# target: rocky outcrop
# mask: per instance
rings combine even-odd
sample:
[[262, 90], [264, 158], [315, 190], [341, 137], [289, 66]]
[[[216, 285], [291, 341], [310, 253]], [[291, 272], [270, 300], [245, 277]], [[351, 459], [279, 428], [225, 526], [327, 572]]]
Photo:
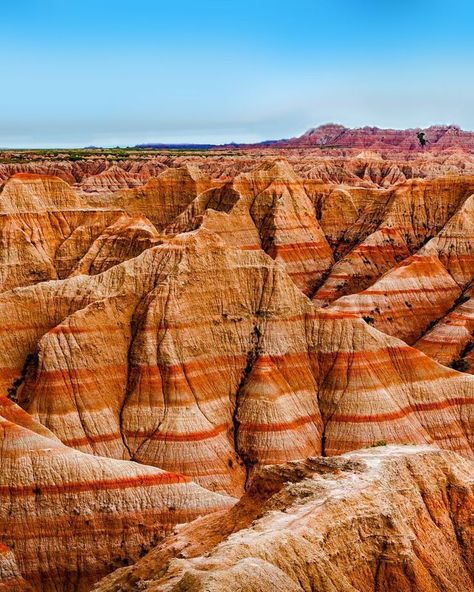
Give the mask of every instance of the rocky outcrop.
[[141, 184], [141, 179], [125, 170], [116, 164], [114, 164], [103, 171], [95, 175], [90, 176], [85, 179], [81, 186], [83, 191], [88, 192], [118, 191], [118, 190], [137, 186]]
[[[230, 245], [246, 249], [262, 249], [275, 260], [282, 263], [287, 274], [305, 294], [312, 294], [333, 263], [333, 257], [331, 249], [317, 220], [313, 205], [302, 182], [285, 160], [280, 159], [263, 163], [252, 172], [238, 175], [234, 181], [203, 193], [166, 229], [167, 233], [190, 231], [201, 226], [217, 233]], [[218, 215], [214, 211], [223, 212]]]
[[433, 322], [444, 316], [451, 308], [453, 304], [461, 294], [461, 290], [441, 263], [437, 257], [421, 257], [417, 256], [406, 260], [393, 270], [388, 273], [370, 287], [352, 296], [344, 296], [332, 304], [331, 308], [340, 312], [360, 314], [368, 323], [373, 324], [380, 330], [387, 334], [396, 336], [411, 344], [418, 340]]
[[103, 271], [114, 265], [139, 254], [147, 248], [160, 242], [159, 234], [151, 223], [141, 215], [132, 216], [116, 210], [83, 210], [75, 211], [15, 214], [0, 214], [0, 292], [14, 288], [67, 277], [78, 272], [93, 274]]
[[460, 297], [458, 305], [432, 327], [416, 342], [415, 346], [429, 356], [440, 363], [454, 368], [458, 370], [467, 371], [471, 373], [474, 367], [473, 351], [474, 347], [474, 301], [471, 295], [471, 289]]
[[96, 274], [137, 255], [147, 248], [160, 242], [158, 231], [143, 215], [130, 215], [118, 209], [102, 208], [98, 209], [88, 206], [67, 183], [58, 178], [35, 175], [19, 174], [8, 180], [0, 194], [0, 290], [4, 291], [20, 286], [24, 286], [50, 280], [65, 278], [74, 273]]
[[474, 150], [474, 132], [466, 131], [455, 125], [433, 126], [423, 129], [409, 129], [405, 130], [385, 129], [374, 127], [367, 127], [352, 129], [336, 124], [326, 124], [309, 130], [299, 137], [286, 140], [267, 142], [266, 146], [274, 148], [310, 148], [314, 147], [327, 148], [346, 148], [378, 150], [401, 150], [408, 151], [421, 150], [420, 144], [417, 137], [417, 132], [424, 131], [428, 143], [426, 149], [441, 150], [454, 147], [469, 150]]
[[242, 195], [248, 206], [249, 214], [259, 233], [261, 248], [274, 259], [282, 262], [287, 273], [304, 293], [312, 294], [323, 276], [329, 269], [333, 262], [332, 252], [315, 215], [314, 208], [305, 191], [302, 181], [294, 172], [285, 160], [277, 160], [263, 164], [250, 173], [238, 176], [234, 182], [234, 188]]
[[[84, 159], [76, 157], [72, 160], [68, 159], [66, 154], [56, 154], [54, 159], [46, 159], [43, 151], [41, 160], [35, 156], [33, 150], [32, 160], [20, 163], [0, 163], [0, 180], [5, 181], [14, 175], [21, 173], [59, 177], [69, 184], [83, 187], [87, 187], [96, 192], [102, 191], [108, 193], [124, 186], [123, 181], [135, 185], [144, 183], [151, 178], [157, 176], [167, 168], [163, 161], [164, 159], [157, 156], [139, 160], [133, 157], [129, 160], [123, 160], [117, 161], [104, 159], [101, 155], [95, 156], [84, 151]], [[112, 168], [111, 174], [106, 172]], [[109, 180], [111, 185], [106, 184]]]
[[233, 504], [233, 499], [214, 494], [199, 487], [184, 476], [128, 462], [91, 456], [64, 446], [55, 436], [33, 422], [3, 396], [0, 400], [0, 460], [2, 468], [0, 476], [0, 590], [21, 590], [22, 578], [36, 591], [87, 591], [95, 580], [116, 568], [136, 560], [176, 524]]
[[238, 589], [243, 592], [292, 591], [351, 592], [373, 590], [380, 592], [406, 591], [435, 592], [469, 592], [474, 588], [472, 520], [474, 505], [474, 465], [455, 454], [411, 447], [382, 447], [332, 459], [313, 458], [285, 465], [268, 467], [254, 478], [246, 494], [236, 506], [226, 512], [201, 519], [179, 528], [155, 550], [133, 566], [119, 570], [98, 584], [93, 592], [126, 592], [134, 590], [197, 592], [227, 592]]
[[[459, 174], [435, 179], [407, 180], [423, 167], [420, 159], [402, 161], [359, 149], [357, 155], [305, 156], [288, 150], [288, 159], [258, 156], [257, 165], [246, 155], [208, 157], [201, 172], [194, 167], [201, 157], [191, 154], [164, 156], [157, 162], [125, 162], [67, 163], [63, 170], [74, 181], [23, 173], [7, 180], [0, 194], [0, 392], [1, 531], [0, 585], [30, 584], [34, 590], [85, 591], [103, 574], [136, 558], [178, 523], [227, 506], [247, 491], [258, 502], [274, 504], [273, 495], [262, 501], [255, 487], [259, 469], [321, 454], [325, 459], [297, 465], [296, 472], [347, 465], [327, 458], [378, 443], [430, 445], [474, 457], [474, 377], [470, 376], [474, 324], [471, 320], [473, 177]], [[407, 578], [417, 586], [422, 571], [435, 592], [444, 574], [407, 541], [401, 546], [377, 539], [381, 523], [399, 542], [404, 527], [398, 522], [364, 522], [360, 532], [371, 532], [377, 552], [352, 529], [353, 517], [344, 525], [355, 548], [371, 558], [364, 572], [354, 556], [354, 565], [339, 564], [337, 545], [317, 568], [334, 581], [383, 590], [389, 581], [404, 589]], [[421, 540], [437, 543], [432, 555], [444, 559], [453, 551], [454, 582], [462, 591], [467, 579], [452, 539], [432, 538], [418, 505], [421, 523], [410, 512], [408, 526]], [[456, 155], [435, 155], [429, 172], [462, 167]], [[108, 192], [121, 173], [141, 186]], [[231, 514], [245, 530], [252, 512], [250, 498], [245, 498], [245, 514]], [[221, 512], [214, 540], [226, 538], [230, 522]], [[205, 587], [218, 580], [208, 574], [183, 578]], [[428, 461], [429, 482], [449, 483]], [[394, 470], [408, 489], [404, 454]], [[92, 175], [105, 181], [94, 191], [83, 191]], [[405, 572], [389, 553], [412, 558]], [[436, 502], [444, 526], [447, 493]], [[277, 573], [288, 588], [299, 583], [288, 573]], [[437, 458], [452, 458], [455, 466], [464, 461], [437, 451]]]
[[41, 213], [53, 211], [78, 210], [83, 209], [87, 206], [66, 182], [57, 177], [25, 173], [20, 173], [10, 178], [4, 185], [0, 194], [0, 213], [29, 213], [36, 212]]
[[[470, 249], [469, 234], [471, 196], [474, 192], [474, 177], [447, 177], [429, 181], [409, 181], [390, 191], [355, 191], [347, 188], [344, 194], [334, 191], [324, 194], [315, 194], [315, 201], [321, 212], [321, 225], [330, 235], [336, 250], [338, 260], [331, 270], [326, 280], [316, 293], [314, 299], [317, 304], [325, 305], [341, 296], [362, 291], [411, 255], [417, 253], [426, 242], [433, 239], [418, 255], [438, 255], [448, 272], [458, 278], [463, 273], [463, 284], [473, 278], [467, 265]], [[464, 271], [455, 270], [462, 263]], [[335, 217], [334, 212], [340, 212], [340, 216]]]
[[317, 454], [334, 455], [382, 440], [390, 442], [434, 443], [472, 456], [474, 379], [439, 365], [417, 350], [370, 327], [362, 319], [338, 310], [318, 311], [288, 277], [281, 265], [262, 252], [230, 247], [212, 233], [204, 229], [174, 238], [94, 277], [81, 276], [0, 294], [0, 315], [9, 321], [0, 328], [0, 377], [3, 387], [37, 420], [57, 435], [64, 444], [91, 453], [132, 460], [188, 475], [207, 488], [238, 495], [256, 466]]
[[198, 170], [192, 167], [182, 167], [184, 168], [168, 169], [157, 177], [149, 180], [146, 185], [120, 192], [114, 195], [114, 204], [131, 214], [144, 214], [150, 219], [157, 229], [161, 230], [173, 222], [178, 215], [182, 213], [197, 196], [210, 187], [210, 180]]

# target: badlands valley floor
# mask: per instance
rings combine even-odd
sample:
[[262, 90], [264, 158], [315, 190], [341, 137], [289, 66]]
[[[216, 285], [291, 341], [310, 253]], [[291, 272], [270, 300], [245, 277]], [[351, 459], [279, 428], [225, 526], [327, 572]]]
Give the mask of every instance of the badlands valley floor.
[[111, 591], [190, 592], [473, 592], [474, 576], [474, 154], [463, 149], [387, 150], [289, 146], [200, 151], [88, 151], [69, 153], [3, 153], [0, 170], [0, 591], [60, 592]]

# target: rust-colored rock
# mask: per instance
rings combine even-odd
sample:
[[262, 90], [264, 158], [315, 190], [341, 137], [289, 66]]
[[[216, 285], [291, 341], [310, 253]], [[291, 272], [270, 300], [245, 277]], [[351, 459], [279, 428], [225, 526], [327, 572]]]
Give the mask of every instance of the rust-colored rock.
[[[174, 542], [157, 548], [163, 570], [148, 577], [159, 590], [165, 573], [181, 589], [232, 589], [234, 580], [245, 589], [265, 589], [269, 577], [282, 589], [361, 590], [417, 589], [432, 592], [469, 589], [472, 526], [457, 488], [467, 492], [470, 463], [451, 452], [411, 451], [408, 443], [457, 452], [467, 460], [474, 457], [474, 324], [472, 311], [474, 158], [454, 151], [387, 152], [368, 146], [356, 150], [286, 149], [284, 159], [277, 150], [170, 154], [116, 161], [99, 155], [86, 161], [50, 161], [1, 165], [0, 218], [0, 477], [0, 586], [30, 586], [35, 591], [87, 591], [100, 576], [135, 559], [179, 523], [227, 506], [247, 491], [236, 511], [200, 521], [206, 535], [196, 544], [195, 562], [206, 564], [205, 574], [175, 558], [168, 566]], [[269, 511], [277, 502], [283, 474], [295, 481], [295, 473], [305, 476], [314, 507], [302, 498], [286, 506], [301, 532], [312, 532], [314, 511], [319, 516], [311, 549], [290, 546], [292, 527]], [[369, 468], [351, 473], [355, 460], [326, 459], [382, 442], [406, 446], [389, 454], [363, 453]], [[263, 534], [266, 566], [244, 554], [255, 538], [250, 521], [256, 519]], [[343, 481], [354, 487], [354, 503], [314, 497], [326, 487], [329, 498]], [[298, 460], [299, 464], [258, 475], [262, 467]], [[426, 521], [426, 507], [441, 529]], [[294, 549], [293, 569], [284, 552]], [[341, 471], [325, 479], [319, 471]], [[300, 461], [320, 454], [327, 460]], [[342, 555], [341, 544], [356, 551]], [[206, 549], [215, 560], [199, 558]], [[330, 525], [339, 533], [331, 539]], [[321, 536], [332, 543], [320, 546]]]
[[0, 527], [0, 584], [13, 591], [21, 583], [21, 576], [36, 590], [86, 591], [102, 575], [139, 557], [176, 524], [232, 504], [233, 500], [204, 490], [184, 476], [128, 462], [88, 455], [64, 446], [55, 436], [33, 422], [3, 396], [0, 400]]
[[469, 150], [474, 150], [474, 132], [466, 131], [455, 125], [435, 125], [423, 130], [417, 129], [398, 130], [392, 129], [383, 129], [369, 126], [352, 129], [336, 124], [326, 124], [309, 130], [300, 137], [272, 142], [267, 142], [266, 145], [275, 148], [302, 148], [321, 147], [384, 150], [415, 151], [421, 149], [417, 136], [417, 132], [424, 131], [428, 142], [427, 149], [436, 150], [441, 150], [454, 147]]

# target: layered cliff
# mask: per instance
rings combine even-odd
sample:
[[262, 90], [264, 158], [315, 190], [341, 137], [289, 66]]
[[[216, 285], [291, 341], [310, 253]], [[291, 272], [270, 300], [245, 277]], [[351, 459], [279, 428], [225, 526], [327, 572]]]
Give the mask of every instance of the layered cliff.
[[20, 174], [9, 179], [0, 193], [0, 291], [50, 280], [63, 278], [79, 273], [96, 274], [137, 255], [151, 246], [160, 242], [158, 231], [146, 217], [140, 214], [129, 214], [111, 204], [107, 207], [98, 208], [87, 204], [66, 182], [56, 177]]
[[239, 495], [254, 467], [319, 453], [336, 454], [384, 439], [390, 442], [429, 442], [472, 455], [474, 378], [444, 368], [403, 342], [380, 333], [352, 314], [317, 310], [289, 278], [281, 264], [259, 251], [231, 247], [206, 229], [179, 236], [97, 276], [81, 276], [0, 294], [0, 314], [9, 321], [0, 328], [2, 386], [34, 417], [69, 445], [91, 453], [133, 460], [189, 475], [208, 488]]
[[87, 455], [65, 446], [53, 435], [3, 397], [0, 401], [0, 458], [2, 469], [0, 476], [0, 584], [7, 590], [21, 589], [21, 575], [34, 591], [86, 591], [101, 575], [139, 558], [176, 524], [233, 504], [233, 499], [217, 495], [199, 487], [184, 476], [128, 462]]
[[[257, 477], [263, 467], [320, 455], [325, 458], [379, 443], [406, 445], [376, 460], [381, 474], [361, 465], [352, 474], [353, 460], [319, 460], [281, 469], [285, 478], [293, 471], [320, 482], [323, 468], [342, 472], [355, 493], [385, 499], [394, 515], [402, 506], [388, 495], [394, 476], [426, 498], [430, 489], [406, 468], [416, 466], [441, 488], [434, 502], [442, 525], [456, 524], [460, 538], [472, 536], [472, 523], [452, 507], [449, 462], [461, 472], [471, 465], [451, 453], [410, 451], [408, 444], [437, 447], [474, 458], [474, 377], [470, 376], [474, 326], [471, 293], [474, 274], [472, 245], [474, 178], [467, 174], [410, 180], [409, 162], [386, 165], [379, 156], [366, 152], [355, 158], [335, 157], [324, 166], [300, 159], [301, 175], [282, 157], [259, 160], [247, 171], [247, 156], [209, 158], [202, 170], [195, 168], [195, 156], [166, 157], [167, 169], [122, 163], [131, 187], [110, 191], [120, 172], [90, 165], [87, 170], [105, 181], [86, 192], [84, 183], [30, 173], [12, 175], [0, 190], [0, 464], [0, 544], [0, 586], [31, 586], [33, 590], [86, 591], [100, 576], [137, 559], [177, 524], [228, 506], [247, 491], [239, 509], [214, 523], [214, 541], [227, 537], [229, 520], [247, 528], [252, 505], [277, 503], [259, 495], [264, 480], [280, 479], [277, 468]], [[346, 582], [340, 590], [407, 588], [408, 582], [425, 591], [452, 590], [439, 584], [447, 578], [460, 590], [468, 589], [470, 543], [435, 537], [425, 522], [422, 505], [404, 522], [362, 522], [366, 538], [353, 533], [351, 523], [366, 510], [356, 500], [350, 520], [341, 522], [340, 529], [371, 558], [364, 571], [361, 558], [342, 564], [336, 542], [331, 556], [320, 548], [314, 558], [317, 576], [298, 563], [299, 576], [272, 568], [285, 539], [270, 538], [277, 554], [257, 577], [265, 591], [267, 575], [291, 589], [310, 576], [315, 588]], [[179, 574], [176, 586], [218, 587], [233, 577], [258, 586], [238, 563], [219, 574]], [[435, 545], [428, 554], [447, 565], [439, 570], [412, 540]], [[384, 528], [394, 536], [368, 544]], [[170, 558], [167, 543], [156, 550]], [[268, 513], [269, 532], [277, 529]], [[371, 505], [372, 516], [382, 507]]]
[[146, 213], [147, 217], [152, 221], [156, 228], [163, 229], [175, 220], [198, 195], [210, 187], [210, 180], [196, 168], [190, 167], [168, 169], [155, 178], [150, 179], [144, 186], [117, 193], [114, 197], [114, 203], [129, 213]]
[[455, 125], [436, 125], [423, 129], [419, 128], [402, 130], [390, 129], [384, 129], [376, 127], [366, 127], [351, 129], [339, 124], [327, 124], [310, 129], [301, 136], [285, 140], [267, 142], [266, 145], [275, 148], [309, 148], [313, 147], [330, 148], [354, 148], [375, 150], [388, 149], [404, 151], [412, 151], [421, 149], [417, 136], [417, 132], [424, 131], [427, 142], [426, 148], [441, 150], [454, 147], [469, 150], [474, 150], [474, 132], [466, 131]]

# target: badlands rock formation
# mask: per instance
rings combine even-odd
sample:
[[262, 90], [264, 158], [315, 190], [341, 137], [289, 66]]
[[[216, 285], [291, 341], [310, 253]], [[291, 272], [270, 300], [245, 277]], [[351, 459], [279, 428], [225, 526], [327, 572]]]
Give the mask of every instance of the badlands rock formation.
[[472, 456], [474, 378], [443, 367], [401, 341], [377, 332], [360, 318], [336, 311], [316, 309], [286, 274], [283, 266], [262, 252], [229, 247], [214, 234], [204, 229], [179, 236], [99, 275], [90, 277], [83, 275], [51, 283], [43, 283], [0, 295], [0, 315], [9, 321], [0, 326], [2, 385], [20, 405], [66, 444], [87, 452], [118, 458], [126, 458], [189, 475], [207, 488], [241, 495], [245, 481], [256, 465], [279, 462], [318, 453], [336, 454], [384, 439], [391, 442], [433, 442]]
[[336, 459], [314, 458], [267, 468], [256, 475], [244, 497], [232, 509], [196, 521], [176, 529], [174, 534], [134, 566], [119, 570], [95, 586], [94, 592], [126, 592], [134, 590], [180, 592], [271, 592], [305, 592], [311, 590], [326, 592], [365, 592], [372, 589], [381, 592], [471, 592], [474, 588], [472, 517], [474, 510], [474, 465], [454, 454], [410, 447], [383, 447], [345, 455]]
[[0, 411], [1, 472], [0, 477], [0, 529], [2, 544], [0, 551], [0, 582], [12, 590], [20, 588], [20, 574], [34, 590], [54, 591], [59, 589], [67, 591], [86, 590], [101, 576], [115, 568], [137, 559], [176, 524], [233, 504], [232, 499], [214, 494], [200, 487], [184, 476], [132, 463], [88, 455], [65, 446], [51, 433], [6, 399], [2, 397]]
[[189, 167], [170, 168], [157, 177], [150, 180], [142, 187], [136, 189], [128, 190], [116, 194], [114, 201], [117, 205], [130, 213], [145, 213], [157, 229], [162, 229], [169, 225], [196, 197], [210, 187], [210, 180], [196, 168]]
[[[392, 508], [399, 502], [388, 497], [393, 472], [406, 484], [429, 495], [405, 467], [419, 465], [442, 490], [474, 457], [473, 177], [451, 153], [389, 159], [379, 153], [300, 156], [289, 150], [286, 158], [248, 154], [164, 155], [146, 161], [30, 163], [28, 172], [4, 165], [4, 183], [0, 189], [0, 584], [5, 590], [87, 591], [104, 574], [132, 562], [167, 535], [175, 525], [230, 506], [247, 491], [245, 507], [259, 499], [263, 467], [321, 455], [326, 458], [382, 442], [434, 446], [451, 452], [395, 452], [394, 468], [380, 469], [385, 480], [376, 496]], [[432, 537], [421, 508], [406, 523], [364, 522], [363, 531], [373, 538], [381, 535], [381, 523], [392, 529], [393, 538], [379, 539], [363, 572], [356, 556], [341, 567], [332, 556], [316, 555], [321, 582], [349, 580], [354, 589], [389, 590], [387, 582], [413, 583], [412, 589], [451, 590], [438, 584], [444, 578], [467, 590], [471, 525], [465, 511], [451, 507], [449, 487], [434, 522], [456, 521], [459, 545]], [[410, 528], [417, 546], [433, 539], [431, 554], [452, 570], [452, 577], [421, 557], [410, 538], [395, 544]], [[354, 461], [309, 461], [293, 471], [314, 474], [325, 462], [343, 472]], [[369, 470], [346, 475], [357, 494], [377, 475]], [[345, 510], [349, 541], [354, 535], [350, 520], [365, 513], [359, 500]], [[184, 585], [215, 586], [207, 577], [183, 575]], [[273, 567], [255, 569], [263, 586]], [[297, 580], [279, 564], [281, 583]], [[221, 577], [243, 577], [240, 564]], [[405, 572], [394, 557], [409, 557]], [[226, 537], [227, 517], [216, 537]], [[279, 524], [268, 514], [269, 533]], [[391, 457], [380, 460], [380, 467], [392, 467]]]
[[424, 132], [428, 141], [427, 148], [441, 150], [457, 147], [469, 150], [474, 150], [474, 132], [465, 131], [456, 125], [434, 126], [424, 129], [409, 129], [405, 130], [383, 129], [375, 127], [367, 127], [352, 129], [336, 124], [326, 124], [309, 130], [301, 136], [291, 139], [265, 143], [266, 146], [282, 148], [295, 147], [304, 148], [313, 147], [350, 148], [359, 148], [375, 150], [390, 149], [394, 150], [409, 151], [421, 149], [416, 134], [420, 131]]
[[155, 227], [142, 215], [127, 214], [122, 210], [111, 206], [98, 208], [90, 206], [64, 181], [56, 177], [27, 174], [18, 174], [11, 177], [5, 184], [0, 194], [0, 290], [4, 291], [19, 286], [32, 284], [53, 279], [64, 278], [81, 272], [98, 273], [124, 260], [135, 256], [147, 248], [159, 242], [159, 235]]

